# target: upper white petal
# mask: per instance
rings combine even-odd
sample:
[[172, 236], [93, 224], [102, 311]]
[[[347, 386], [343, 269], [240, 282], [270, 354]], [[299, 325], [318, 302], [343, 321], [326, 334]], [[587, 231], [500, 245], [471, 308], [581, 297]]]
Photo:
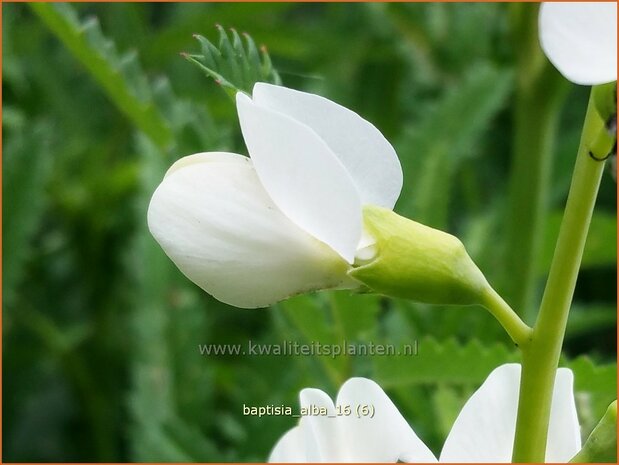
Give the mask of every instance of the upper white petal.
[[[435, 456], [414, 432], [393, 403], [378, 384], [371, 380], [363, 378], [350, 378], [339, 391], [336, 404], [340, 406], [351, 406], [352, 414], [348, 416], [340, 416], [339, 421], [339, 428], [342, 444], [346, 445], [346, 457], [348, 462], [394, 462], [398, 461], [417, 462], [436, 462]], [[357, 417], [356, 407], [368, 406], [372, 408], [374, 415]]]
[[361, 199], [354, 184], [346, 169], [323, 140], [308, 126], [286, 115], [255, 103], [243, 93], [237, 93], [237, 106], [242, 132], [257, 173], [265, 189], [276, 205], [297, 225], [335, 250], [351, 264], [361, 235], [362, 225]]
[[556, 375], [549, 426], [546, 455], [546, 462], [555, 463], [565, 463], [572, 459], [580, 450], [582, 446], [580, 430], [574, 397], [573, 380], [573, 375], [572, 371], [566, 368], [559, 368]]
[[263, 307], [295, 294], [311, 290], [336, 286], [344, 279], [347, 265], [337, 254], [294, 224], [273, 203], [258, 179], [249, 159], [239, 154], [202, 154], [177, 162], [153, 194], [148, 212], [148, 222], [151, 232], [167, 254], [187, 277], [206, 291], [225, 303], [246, 308]]
[[540, 35], [541, 46], [549, 59], [566, 78], [575, 83], [585, 85], [593, 85], [616, 81], [617, 77], [617, 2], [550, 2], [542, 4], [539, 17]]
[[329, 147], [349, 172], [360, 194], [362, 203], [379, 205], [388, 208], [393, 208], [402, 188], [403, 177], [401, 165], [394, 149], [377, 128], [354, 112], [321, 96], [264, 83], [257, 83], [253, 90], [253, 98], [255, 103], [285, 114], [313, 129]]
[[[483, 463], [487, 462], [506, 463], [511, 462], [515, 433], [521, 371], [521, 364], [505, 364], [495, 369], [481, 386], [466, 403], [455, 422], [444, 445], [440, 458], [441, 462]], [[546, 458], [546, 462], [568, 462], [580, 449], [580, 437], [573, 392], [571, 371], [563, 368], [558, 370], [555, 383], [549, 428]]]

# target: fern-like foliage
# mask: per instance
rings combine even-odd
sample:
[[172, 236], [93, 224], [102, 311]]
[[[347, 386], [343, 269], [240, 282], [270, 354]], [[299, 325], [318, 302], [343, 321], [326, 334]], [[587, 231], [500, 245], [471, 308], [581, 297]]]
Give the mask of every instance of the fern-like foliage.
[[265, 46], [258, 48], [250, 35], [246, 33], [242, 33], [244, 41], [236, 30], [230, 28], [230, 36], [222, 26], [217, 25], [219, 36], [218, 45], [216, 46], [202, 35], [193, 35], [199, 41], [201, 48], [201, 54], [182, 54], [186, 59], [195, 64], [209, 77], [215, 80], [229, 96], [233, 97], [239, 91], [250, 93], [253, 86], [256, 82], [266, 82], [281, 85], [281, 80], [271, 61]]
[[135, 52], [119, 55], [114, 43], [104, 36], [97, 18], [92, 17], [84, 21], [80, 19], [71, 5], [63, 3], [31, 3], [30, 7], [46, 25], [64, 44], [67, 48], [86, 68], [114, 103], [139, 129], [150, 137], [159, 147], [164, 147], [170, 143], [172, 136], [169, 126], [153, 103], [148, 81], [140, 65]]
[[222, 131], [218, 130], [205, 109], [192, 101], [179, 98], [174, 92], [167, 77], [163, 76], [152, 80], [143, 69], [136, 51], [119, 52], [114, 42], [104, 35], [97, 17], [80, 18], [72, 5], [65, 3], [33, 3], [28, 4], [55, 36], [60, 39], [77, 60], [82, 64], [108, 97], [121, 112], [166, 155], [194, 151], [201, 147], [217, 145]]

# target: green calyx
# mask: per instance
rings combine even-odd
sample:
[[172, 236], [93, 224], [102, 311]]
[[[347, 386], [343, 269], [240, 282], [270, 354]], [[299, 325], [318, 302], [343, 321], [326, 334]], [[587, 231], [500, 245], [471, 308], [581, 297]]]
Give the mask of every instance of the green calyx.
[[426, 226], [403, 217], [388, 209], [375, 206], [364, 206], [364, 222], [366, 230], [376, 239], [376, 255], [372, 260], [349, 271], [350, 276], [367, 286], [374, 292], [390, 296], [405, 298], [424, 303], [450, 305], [454, 304], [463, 305], [482, 304], [484, 293], [490, 288], [484, 276], [469, 256], [460, 240], [449, 234]]

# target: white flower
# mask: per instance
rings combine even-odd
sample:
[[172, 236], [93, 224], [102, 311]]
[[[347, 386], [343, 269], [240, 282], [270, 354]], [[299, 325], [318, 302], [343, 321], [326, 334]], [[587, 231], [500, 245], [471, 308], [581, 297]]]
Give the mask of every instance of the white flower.
[[[337, 397], [336, 404], [340, 409], [348, 405], [354, 410], [356, 405], [373, 405], [375, 418], [350, 416], [326, 417], [302, 417], [298, 425], [286, 433], [275, 446], [269, 458], [269, 462], [393, 462], [397, 461], [418, 462], [436, 462], [436, 458], [411, 429], [391, 401], [377, 384], [364, 378], [352, 378], [343, 385]], [[505, 364], [495, 369], [466, 403], [457, 418], [444, 444], [439, 462], [488, 463], [507, 463], [511, 461], [515, 431], [521, 368], [520, 364]], [[573, 392], [573, 375], [570, 369], [559, 368], [556, 375], [546, 453], [546, 462], [567, 462], [581, 449], [581, 439]], [[307, 389], [301, 392], [301, 407], [315, 405], [327, 407], [331, 413], [335, 408], [328, 396], [319, 390]]]
[[540, 43], [547, 57], [560, 72], [569, 80], [577, 84], [594, 85], [617, 81], [617, 2], [604, 2], [560, 3], [550, 2], [542, 4], [539, 17]]
[[[330, 416], [318, 415], [303, 416], [298, 425], [290, 430], [278, 441], [270, 455], [268, 462], [391, 462], [416, 460], [420, 462], [436, 462], [434, 455], [417, 436], [379, 385], [369, 379], [361, 378], [351, 378], [343, 384], [338, 394], [335, 405], [328, 395], [317, 389], [303, 389], [300, 394], [301, 408], [325, 408]], [[374, 417], [367, 416], [357, 417], [356, 408], [363, 405], [372, 406], [374, 413]], [[343, 412], [348, 406], [351, 410], [350, 415], [336, 415], [338, 407]]]
[[242, 131], [251, 159], [231, 153], [203, 153], [182, 158], [172, 166], [152, 197], [148, 213], [149, 229], [166, 253], [189, 279], [219, 300], [232, 305], [248, 308], [263, 307], [296, 294], [317, 289], [351, 286], [347, 273], [358, 251], [368, 246], [368, 238], [362, 239], [362, 206], [369, 203], [392, 209], [402, 188], [402, 170], [394, 149], [375, 127], [355, 113], [322, 97], [260, 82], [253, 89], [253, 99], [241, 93], [237, 94], [237, 107]]

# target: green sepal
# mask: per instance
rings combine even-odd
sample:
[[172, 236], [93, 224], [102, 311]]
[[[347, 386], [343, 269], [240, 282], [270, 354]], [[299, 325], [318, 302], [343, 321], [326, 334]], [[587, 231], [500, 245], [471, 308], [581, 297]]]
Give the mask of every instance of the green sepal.
[[349, 271], [349, 275], [377, 293], [432, 304], [461, 305], [482, 304], [482, 294], [489, 286], [484, 276], [469, 256], [460, 240], [456, 237], [405, 218], [388, 209], [375, 206], [364, 206], [364, 227], [376, 239], [376, 254], [372, 260]]
[[603, 417], [588, 438], [580, 452], [576, 456], [570, 460], [570, 463], [617, 463], [617, 400], [611, 403]]

